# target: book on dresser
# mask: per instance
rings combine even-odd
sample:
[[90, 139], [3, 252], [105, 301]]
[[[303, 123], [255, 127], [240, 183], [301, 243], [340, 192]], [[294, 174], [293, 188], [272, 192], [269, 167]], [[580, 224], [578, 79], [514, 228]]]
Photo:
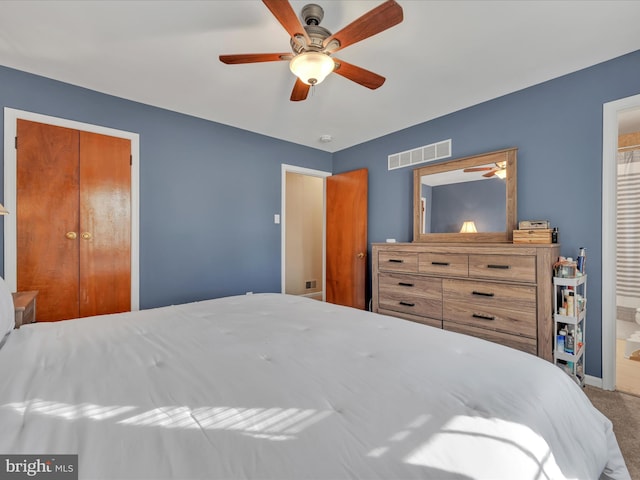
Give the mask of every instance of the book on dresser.
[[372, 247], [372, 305], [373, 311], [485, 339], [527, 352], [553, 362], [553, 265], [559, 254], [559, 244], [514, 244], [506, 243], [484, 244], [462, 243], [374, 243]]

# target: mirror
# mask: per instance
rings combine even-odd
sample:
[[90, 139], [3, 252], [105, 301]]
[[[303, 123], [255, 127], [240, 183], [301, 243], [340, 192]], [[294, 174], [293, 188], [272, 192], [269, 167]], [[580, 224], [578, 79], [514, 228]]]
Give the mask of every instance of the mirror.
[[517, 219], [517, 148], [507, 149], [421, 167], [414, 170], [414, 242], [511, 242]]

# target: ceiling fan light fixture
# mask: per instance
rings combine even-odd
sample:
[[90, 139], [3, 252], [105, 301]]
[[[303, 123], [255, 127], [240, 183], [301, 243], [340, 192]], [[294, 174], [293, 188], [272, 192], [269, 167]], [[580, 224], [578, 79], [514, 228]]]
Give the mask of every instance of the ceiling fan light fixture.
[[495, 172], [495, 176], [503, 180], [506, 178], [507, 174], [506, 169], [500, 169]]
[[303, 82], [308, 85], [316, 85], [320, 83], [334, 70], [335, 66], [334, 60], [325, 53], [317, 52], [303, 52], [293, 58], [290, 62], [290, 70]]

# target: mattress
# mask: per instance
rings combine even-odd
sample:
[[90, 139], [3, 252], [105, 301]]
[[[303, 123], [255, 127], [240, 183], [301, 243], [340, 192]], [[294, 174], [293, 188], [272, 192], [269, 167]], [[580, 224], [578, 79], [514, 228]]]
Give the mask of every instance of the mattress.
[[263, 294], [232, 297], [121, 314], [29, 325], [10, 333], [0, 351], [0, 454], [78, 454], [79, 479], [409, 479], [417, 478], [566, 479], [629, 478], [609, 420], [594, 408], [576, 383], [554, 365], [525, 353], [483, 340], [369, 312], [281, 294]]

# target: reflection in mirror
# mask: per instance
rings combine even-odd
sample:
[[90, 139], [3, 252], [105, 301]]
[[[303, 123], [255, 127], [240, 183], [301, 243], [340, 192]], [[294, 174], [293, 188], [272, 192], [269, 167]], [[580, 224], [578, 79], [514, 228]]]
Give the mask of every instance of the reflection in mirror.
[[515, 227], [517, 214], [517, 176], [516, 147], [421, 167], [414, 169], [414, 242], [510, 242], [512, 238], [512, 231]]
[[497, 232], [506, 230], [506, 172], [504, 164], [493, 163], [484, 165], [435, 174], [421, 176], [421, 201], [423, 214], [421, 218], [421, 233], [462, 233]]

